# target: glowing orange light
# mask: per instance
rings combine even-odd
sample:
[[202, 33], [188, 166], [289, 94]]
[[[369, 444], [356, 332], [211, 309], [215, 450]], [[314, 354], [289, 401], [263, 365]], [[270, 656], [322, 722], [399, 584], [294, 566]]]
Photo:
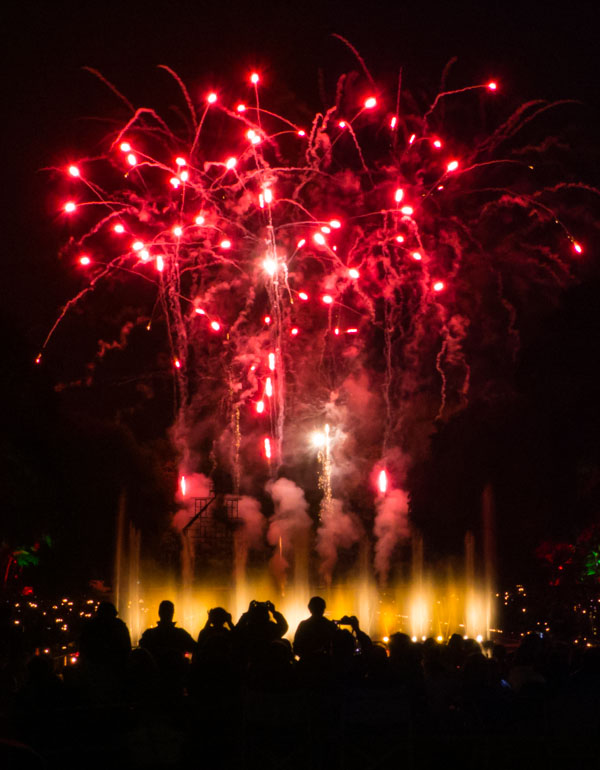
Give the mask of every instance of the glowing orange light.
[[387, 490], [388, 486], [388, 479], [387, 474], [385, 469], [382, 469], [378, 475], [378, 488], [381, 494], [385, 494]]
[[227, 249], [231, 248], [231, 241], [227, 239], [223, 239], [219, 244], [222, 249]]
[[40, 364], [42, 359], [42, 354], [38, 354], [36, 358], [35, 359], [35, 364]]
[[375, 97], [371, 97], [367, 98], [364, 104], [365, 109], [372, 109], [377, 105], [377, 101]]
[[313, 240], [319, 245], [325, 245], [326, 242], [324, 237], [322, 233], [315, 233], [313, 236]]
[[214, 92], [210, 92], [207, 96], [207, 102], [210, 104], [214, 104], [217, 100], [217, 94]]
[[299, 298], [304, 301], [307, 301], [309, 298], [308, 294], [305, 292], [302, 291], [298, 293]]
[[265, 407], [264, 400], [263, 402], [262, 400], [257, 402], [255, 407], [256, 411], [258, 414], [262, 414], [264, 411]]
[[164, 259], [162, 256], [158, 255], [156, 258], [156, 269], [161, 273], [164, 269]]
[[129, 153], [127, 156], [127, 161], [129, 165], [134, 166], [137, 164], [137, 158], [134, 153]]
[[199, 226], [204, 224], [205, 220], [204, 216], [200, 215], [198, 215], [195, 219], [195, 224]]
[[407, 216], [412, 216], [414, 212], [414, 211], [413, 207], [406, 205], [408, 206], [405, 206], [400, 209], [401, 213]]
[[246, 106], [242, 103], [239, 103], [236, 108], [237, 111], [239, 112], [243, 112], [246, 110]]
[[132, 243], [132, 249], [135, 251], [139, 251], [144, 248], [144, 243], [140, 241], [136, 241]]
[[177, 157], [175, 160], [176, 165], [180, 167], [186, 166], [187, 164], [186, 160], [185, 159], [181, 157]]
[[272, 398], [273, 390], [272, 381], [270, 377], [268, 377], [266, 381], [265, 389], [265, 393], [268, 398]]
[[175, 226], [173, 229], [173, 234], [177, 237], [181, 237], [183, 233], [183, 228], [180, 226]]
[[411, 256], [412, 256], [413, 259], [417, 261], [421, 261], [422, 260], [422, 256], [420, 252], [416, 251], [414, 251]]
[[132, 149], [130, 144], [127, 142], [122, 142], [120, 145], [120, 150], [125, 153], [129, 153]]
[[180, 488], [182, 496], [186, 496], [186, 489], [187, 485], [186, 483], [186, 479], [184, 475], [183, 474], [180, 478]]
[[403, 199], [404, 193], [403, 189], [399, 188], [395, 191], [395, 197], [394, 195], [395, 201], [396, 203], [400, 203]]
[[400, 235], [399, 235], [395, 238], [398, 243], [403, 243], [405, 239], [404, 240], [404, 236]]
[[75, 211], [76, 209], [76, 205], [74, 202], [70, 201], [64, 205], [64, 209], [66, 213], [71, 213]]
[[497, 90], [497, 83], [493, 81], [491, 81], [487, 86], [488, 89], [493, 91]]
[[297, 335], [299, 331], [297, 327], [293, 327], [291, 330], [291, 335], [295, 336]]
[[80, 176], [80, 172], [77, 166], [73, 165], [70, 165], [68, 169], [69, 174], [74, 177], [78, 177]]
[[250, 77], [250, 80], [252, 84], [256, 84], [258, 83], [260, 78], [259, 77], [258, 73], [254, 72], [253, 72]]
[[123, 225], [121, 224], [116, 224], [113, 229], [115, 233], [122, 234], [125, 232], [125, 229]]
[[458, 161], [454, 160], [450, 162], [449, 162], [447, 166], [447, 171], [450, 172], [454, 171], [458, 168], [459, 164]]
[[390, 121], [390, 126], [393, 130], [396, 127], [397, 123], [397, 117], [395, 116], [393, 116]]
[[229, 158], [228, 158], [225, 164], [226, 168], [229, 170], [233, 169], [236, 166], [237, 160], [235, 157], [231, 157]]
[[271, 317], [267, 315], [263, 319], [264, 324], [266, 325], [270, 325], [271, 321]]
[[328, 305], [333, 303], [333, 297], [330, 295], [323, 295], [321, 299], [324, 304], [328, 304]]
[[358, 279], [360, 276], [360, 274], [358, 270], [354, 268], [350, 268], [348, 272], [349, 276], [354, 279]]
[[83, 266], [87, 266], [91, 264], [91, 259], [87, 256], [81, 256], [79, 259], [80, 264]]
[[442, 281], [438, 281], [433, 284], [433, 290], [437, 292], [440, 292], [444, 290], [445, 286], [444, 282]]
[[264, 439], [264, 444], [265, 456], [267, 459], [271, 459], [271, 445], [270, 440], [268, 437]]
[[576, 253], [581, 254], [583, 253], [583, 249], [581, 245], [577, 242], [574, 241], [573, 244], [573, 248]]
[[216, 332], [217, 332], [221, 329], [221, 325], [216, 321], [212, 321], [210, 324], [211, 328]]
[[276, 370], [275, 369], [275, 354], [271, 352], [271, 353], [268, 354], [268, 361], [269, 369], [272, 371]]

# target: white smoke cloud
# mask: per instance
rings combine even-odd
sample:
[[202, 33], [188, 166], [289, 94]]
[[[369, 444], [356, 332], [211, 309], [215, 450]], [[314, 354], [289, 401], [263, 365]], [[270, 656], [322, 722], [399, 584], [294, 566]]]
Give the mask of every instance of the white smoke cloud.
[[324, 507], [321, 516], [321, 524], [317, 532], [317, 540], [316, 549], [322, 560], [318, 570], [326, 580], [330, 584], [340, 548], [348, 548], [360, 538], [361, 530], [356, 520], [349, 514], [344, 512], [342, 501], [334, 498], [329, 506]]
[[374, 524], [374, 534], [376, 538], [374, 563], [375, 569], [381, 581], [385, 583], [389, 574], [391, 559], [394, 549], [401, 540], [409, 536], [408, 507], [408, 500], [407, 493], [400, 489], [392, 489], [385, 497], [378, 502], [376, 516]]
[[248, 496], [242, 496], [239, 501], [238, 506], [238, 514], [243, 523], [240, 533], [246, 547], [254, 549], [260, 549], [263, 544], [264, 534], [266, 527], [266, 520], [261, 511], [260, 504], [256, 499]]
[[267, 490], [270, 494], [275, 504], [275, 511], [270, 520], [267, 535], [268, 542], [273, 546], [280, 546], [275, 552], [270, 564], [277, 578], [282, 584], [285, 580], [285, 574], [289, 565], [289, 558], [296, 548], [300, 551], [305, 544], [307, 535], [312, 525], [312, 521], [308, 513], [308, 504], [305, 498], [303, 490], [292, 481], [283, 477], [267, 485]]

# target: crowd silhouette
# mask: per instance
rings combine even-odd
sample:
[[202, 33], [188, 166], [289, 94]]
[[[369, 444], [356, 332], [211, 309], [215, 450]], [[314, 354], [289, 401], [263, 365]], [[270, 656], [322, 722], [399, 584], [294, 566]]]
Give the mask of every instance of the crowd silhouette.
[[84, 623], [79, 640], [79, 664], [57, 673], [52, 657], [28, 649], [26, 629], [13, 625], [5, 605], [0, 616], [0, 670], [2, 733], [0, 744], [0, 767], [202, 767], [208, 763], [214, 768], [350, 768], [455, 766], [497, 768], [522, 767], [541, 762], [544, 767], [581, 767], [595, 761], [600, 712], [600, 651], [529, 633], [513, 650], [491, 642], [480, 643], [455, 634], [444, 644], [431, 638], [417, 643], [404, 633], [394, 633], [386, 644], [370, 639], [354, 616], [327, 619], [325, 601], [317, 595], [308, 602], [309, 617], [300, 622], [290, 642], [287, 621], [271, 602], [252, 601], [236, 624], [225, 608], [211, 608], [197, 640], [174, 622], [175, 607], [169, 599], [161, 602], [156, 625], [143, 631], [138, 648], [132, 649], [129, 632], [112, 604], [102, 601], [93, 617]]

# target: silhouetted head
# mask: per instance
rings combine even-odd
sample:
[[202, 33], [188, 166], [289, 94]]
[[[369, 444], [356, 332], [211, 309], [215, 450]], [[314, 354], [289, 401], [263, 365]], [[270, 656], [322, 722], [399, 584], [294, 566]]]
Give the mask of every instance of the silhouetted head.
[[219, 626], [223, 626], [228, 619], [229, 615], [225, 609], [221, 607], [216, 607], [208, 610], [208, 615], [209, 621], [215, 625]]
[[313, 596], [309, 601], [308, 608], [312, 616], [317, 617], [322, 617], [324, 613], [326, 606], [326, 602], [322, 597], [318, 596]]
[[171, 622], [173, 618], [174, 614], [174, 604], [169, 600], [162, 600], [159, 606], [158, 614], [161, 621]]
[[118, 613], [115, 605], [110, 602], [104, 601], [98, 605], [96, 612], [96, 617], [104, 619], [116, 618]]

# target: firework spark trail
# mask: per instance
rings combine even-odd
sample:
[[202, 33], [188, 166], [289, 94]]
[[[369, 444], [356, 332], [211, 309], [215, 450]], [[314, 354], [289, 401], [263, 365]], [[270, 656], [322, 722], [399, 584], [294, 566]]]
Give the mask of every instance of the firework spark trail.
[[[337, 80], [334, 104], [303, 125], [259, 105], [260, 72], [250, 74], [246, 101], [224, 104], [216, 91], [205, 92], [199, 104], [172, 69], [161, 65], [179, 86], [189, 114], [190, 141], [185, 141], [150, 107], [135, 108], [115, 87], [94, 71], [133, 113], [111, 140], [106, 155], [73, 163], [65, 170], [72, 196], [64, 205], [64, 215], [82, 226], [71, 252], [88, 282], [64, 307], [43, 344], [37, 363], [67, 314], [107, 280], [133, 275], [156, 287], [156, 305], [170, 351], [177, 406], [174, 435], [187, 474], [201, 444], [194, 426], [204, 424], [215, 449], [210, 459], [230, 473], [235, 491], [253, 476], [260, 485], [283, 467], [302, 465], [308, 432], [323, 424], [333, 392], [343, 401], [347, 384], [363, 376], [385, 407], [359, 450], [363, 461], [399, 448], [411, 458], [411, 414], [419, 400], [421, 431], [466, 404], [468, 393], [481, 387], [465, 351], [476, 356], [482, 321], [477, 292], [493, 291], [503, 312], [485, 322], [511, 340], [510, 351], [518, 344], [519, 319], [527, 310], [513, 275], [516, 265], [550, 295], [576, 277], [577, 266], [568, 263], [565, 244], [579, 257], [584, 251], [559, 213], [560, 194], [576, 189], [596, 195], [598, 191], [583, 183], [555, 180], [532, 192], [533, 168], [521, 159], [544, 150], [528, 143], [526, 156], [514, 146], [518, 132], [555, 105], [537, 100], [517, 109], [488, 139], [459, 148], [444, 132], [440, 99], [457, 99], [473, 89], [496, 93], [496, 82], [443, 90], [422, 116], [405, 113], [400, 77], [390, 120], [384, 92], [378, 90], [360, 55], [341, 37], [356, 57], [367, 80], [343, 76]], [[339, 470], [328, 451], [321, 465], [322, 517], [334, 533], [332, 483]], [[381, 542], [381, 575], [403, 527], [385, 506], [376, 534]], [[331, 428], [332, 434], [349, 435], [362, 418], [359, 405]], [[219, 454], [220, 436], [229, 436], [234, 450]], [[518, 220], [522, 210], [528, 217], [513, 234], [505, 223]], [[494, 155], [500, 145], [509, 148], [503, 158]], [[106, 207], [100, 218], [90, 221], [100, 205]], [[135, 318], [153, 318], [148, 308]], [[518, 243], [518, 260], [509, 252]]]

